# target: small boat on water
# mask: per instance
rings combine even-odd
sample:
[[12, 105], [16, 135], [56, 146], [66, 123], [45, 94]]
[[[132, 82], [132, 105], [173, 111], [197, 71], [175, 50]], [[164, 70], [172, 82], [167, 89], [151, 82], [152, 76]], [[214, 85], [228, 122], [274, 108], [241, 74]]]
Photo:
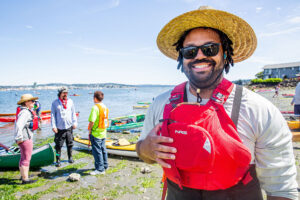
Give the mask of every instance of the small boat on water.
[[294, 96], [294, 94], [282, 94], [283, 97], [288, 98], [293, 98]]
[[120, 117], [109, 119], [110, 123], [109, 124], [109, 128], [108, 126], [107, 131], [112, 132], [118, 132], [120, 131], [132, 129], [142, 127], [144, 122], [145, 116], [145, 114], [137, 114], [135, 115], [131, 115]]
[[[0, 116], [0, 122], [15, 122], [15, 118], [17, 117], [13, 116]], [[42, 113], [41, 116], [40, 116], [42, 120], [47, 120], [51, 118], [51, 113]], [[79, 116], [79, 112], [77, 112], [76, 115]]]
[[150, 105], [152, 103], [150, 102], [137, 102], [137, 104]]
[[145, 109], [149, 108], [149, 105], [137, 105], [132, 107], [134, 108], [132, 109]]
[[[134, 143], [129, 143], [127, 142], [124, 146], [119, 140], [115, 139], [108, 139], [110, 138], [106, 139], [106, 146], [108, 154], [124, 156], [133, 157], [138, 157], [138, 156], [135, 149], [136, 149], [136, 144]], [[86, 149], [91, 149], [91, 147], [88, 139], [86, 138], [75, 137], [74, 140], [75, 144], [80, 147]]]
[[[17, 114], [15, 113], [5, 113], [3, 114], [4, 113], [0, 114], [0, 117], [5, 116], [14, 116]], [[44, 110], [46, 111], [41, 111], [41, 114], [51, 113], [51, 110]]]
[[70, 94], [72, 95], [68, 95], [71, 96], [81, 96], [78, 94]]
[[[55, 159], [55, 153], [53, 147], [49, 144], [43, 146], [33, 150], [32, 155], [32, 157], [30, 163], [30, 167], [40, 167], [49, 165], [53, 163]], [[0, 152], [0, 168], [18, 168], [19, 166], [20, 155], [20, 151], [19, 147], [9, 147], [10, 150], [1, 149]]]

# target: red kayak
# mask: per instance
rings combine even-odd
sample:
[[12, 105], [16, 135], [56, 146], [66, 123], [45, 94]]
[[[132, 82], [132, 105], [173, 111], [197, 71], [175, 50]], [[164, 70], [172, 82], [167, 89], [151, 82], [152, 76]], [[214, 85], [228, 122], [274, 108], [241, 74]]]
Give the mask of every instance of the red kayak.
[[[3, 117], [14, 116], [17, 114], [15, 113], [3, 113], [5, 114], [0, 114], [0, 117]], [[46, 111], [41, 111], [41, 114], [44, 114], [51, 113], [51, 110], [44, 110]]]
[[294, 97], [294, 94], [282, 94], [283, 97], [290, 98]]
[[294, 114], [294, 111], [281, 111], [282, 114]]
[[[15, 122], [15, 116], [8, 116], [6, 117], [0, 117], [0, 122]], [[51, 113], [42, 113], [41, 115], [41, 119], [43, 120], [47, 120], [51, 118]], [[79, 112], [78, 113], [77, 111], [76, 116], [79, 116]]]

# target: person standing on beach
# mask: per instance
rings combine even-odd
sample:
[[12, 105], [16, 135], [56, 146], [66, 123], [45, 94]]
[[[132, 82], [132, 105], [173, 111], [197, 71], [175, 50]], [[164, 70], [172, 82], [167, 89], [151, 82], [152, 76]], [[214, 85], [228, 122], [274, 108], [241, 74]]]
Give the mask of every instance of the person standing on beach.
[[68, 98], [68, 89], [64, 87], [58, 90], [58, 99], [54, 100], [51, 107], [51, 123], [52, 129], [55, 134], [54, 143], [55, 141], [56, 159], [56, 167], [61, 167], [61, 149], [65, 141], [66, 141], [68, 160], [69, 163], [73, 163], [74, 161], [72, 157], [72, 153], [73, 141], [74, 138], [73, 133], [73, 129], [76, 129], [77, 125], [77, 119], [74, 104], [72, 100]]
[[33, 149], [33, 131], [38, 128], [38, 119], [36, 115], [32, 110], [34, 106], [34, 101], [38, 99], [38, 97], [34, 97], [30, 94], [23, 94], [17, 104], [20, 105], [19, 109], [16, 114], [17, 118], [15, 122], [15, 136], [14, 138], [20, 149], [21, 155], [19, 165], [22, 180], [22, 184], [28, 184], [36, 182], [38, 180], [31, 180], [28, 178], [30, 163], [31, 158]]
[[161, 52], [170, 58], [178, 61], [178, 67], [186, 76], [188, 81], [181, 84], [155, 98], [147, 112], [142, 132], [136, 147], [139, 157], [147, 163], [157, 163], [163, 167], [165, 186], [163, 192], [163, 197], [167, 194], [167, 200], [198, 199], [205, 199], [222, 200], [226, 199], [263, 200], [261, 188], [266, 192], [268, 200], [277, 200], [298, 199], [297, 183], [296, 179], [297, 173], [293, 152], [292, 135], [280, 111], [270, 102], [261, 96], [241, 86], [236, 85], [224, 78], [224, 70], [227, 74], [231, 66], [250, 57], [256, 49], [257, 43], [256, 36], [250, 25], [242, 19], [230, 13], [208, 7], [201, 7], [200, 9], [188, 12], [176, 17], [163, 27], [157, 38], [157, 45]]
[[102, 102], [104, 98], [104, 94], [100, 91], [95, 91], [94, 94], [93, 100], [95, 104], [92, 108], [88, 121], [89, 121], [88, 129], [89, 131], [89, 136], [91, 143], [92, 149], [92, 153], [95, 161], [94, 166], [95, 164], [95, 170], [90, 173], [91, 175], [104, 174], [105, 174], [105, 171], [108, 167], [108, 159], [105, 142], [106, 140], [106, 135], [107, 131], [106, 129], [108, 126], [108, 114], [109, 110], [108, 109]]
[[[298, 82], [296, 87], [295, 90], [295, 94], [292, 100], [291, 105], [294, 105], [294, 114], [296, 115], [300, 115], [300, 82], [299, 82]], [[296, 74], [296, 76], [298, 80], [299, 81], [300, 81], [300, 74]]]
[[279, 83], [276, 87], [275, 85], [275, 95], [274, 93], [273, 98], [276, 97], [278, 97], [279, 93], [280, 85]]

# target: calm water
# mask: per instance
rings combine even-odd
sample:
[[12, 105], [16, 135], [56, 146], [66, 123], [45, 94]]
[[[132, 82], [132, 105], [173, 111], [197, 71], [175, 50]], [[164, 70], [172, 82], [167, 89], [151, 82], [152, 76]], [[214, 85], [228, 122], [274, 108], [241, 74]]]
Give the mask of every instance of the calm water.
[[[142, 101], [151, 102], [154, 97], [163, 92], [172, 88], [170, 87], [137, 87], [139, 88], [121, 89], [102, 89], [105, 96], [103, 102], [109, 108], [110, 112], [109, 116], [110, 118], [132, 114], [145, 112], [145, 110], [134, 110], [132, 105], [137, 105], [137, 102]], [[39, 97], [39, 100], [42, 106], [42, 110], [50, 110], [52, 101], [57, 98], [57, 90], [42, 90], [32, 91], [28, 91], [0, 91], [0, 113], [14, 113], [17, 107], [16, 103], [22, 94], [29, 93]], [[96, 90], [81, 90], [78, 89], [74, 90], [69, 90], [69, 94], [78, 94], [81, 96], [69, 96], [74, 102], [76, 111], [80, 112], [78, 120], [78, 128], [74, 132], [82, 135], [87, 134], [88, 119], [91, 108], [94, 105], [93, 100], [93, 92]], [[0, 123], [0, 142], [6, 145], [14, 144], [13, 135], [14, 123]], [[50, 121], [44, 121], [42, 124], [42, 130], [38, 131], [34, 139], [39, 139], [46, 138], [53, 135], [50, 124]]]

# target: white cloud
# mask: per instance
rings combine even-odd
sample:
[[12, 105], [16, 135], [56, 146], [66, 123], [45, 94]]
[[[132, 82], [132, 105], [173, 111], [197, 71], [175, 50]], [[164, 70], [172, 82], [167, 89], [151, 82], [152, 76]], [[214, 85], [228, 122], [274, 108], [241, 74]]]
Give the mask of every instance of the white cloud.
[[263, 8], [261, 7], [256, 7], [256, 11], [257, 13], [261, 11]]
[[300, 27], [295, 27], [293, 28], [292, 28], [280, 31], [269, 33], [262, 33], [258, 36], [261, 37], [269, 37], [281, 35], [286, 34], [297, 32], [300, 30]]
[[291, 24], [295, 24], [300, 23], [300, 16], [296, 16], [296, 17], [291, 18], [286, 21]]
[[277, 7], [276, 10], [281, 10], [281, 7]]
[[30, 29], [32, 29], [34, 27], [30, 25], [26, 25], [25, 28]]

